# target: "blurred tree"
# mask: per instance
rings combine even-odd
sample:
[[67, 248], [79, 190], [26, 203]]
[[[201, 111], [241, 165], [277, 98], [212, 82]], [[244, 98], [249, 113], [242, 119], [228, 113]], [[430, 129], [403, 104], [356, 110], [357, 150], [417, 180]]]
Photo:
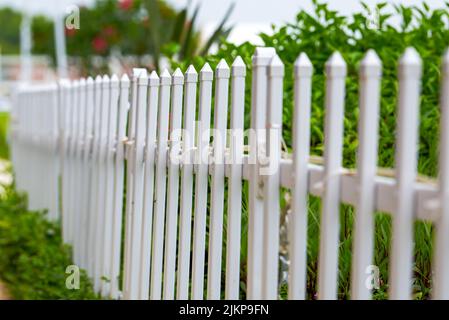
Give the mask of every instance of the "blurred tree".
[[9, 8], [2, 8], [0, 11], [0, 21], [2, 21], [2, 26], [0, 29], [0, 38], [1, 54], [18, 54], [20, 51], [20, 37], [19, 32], [21, 20], [21, 16], [20, 13]]

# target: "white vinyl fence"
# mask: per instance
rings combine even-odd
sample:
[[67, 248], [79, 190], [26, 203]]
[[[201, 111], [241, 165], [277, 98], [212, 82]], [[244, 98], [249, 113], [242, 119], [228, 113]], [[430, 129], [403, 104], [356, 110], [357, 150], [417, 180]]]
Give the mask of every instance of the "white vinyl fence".
[[[422, 62], [414, 48], [407, 49], [400, 61], [395, 177], [381, 176], [377, 168], [377, 149], [381, 70], [381, 62], [373, 50], [367, 53], [360, 67], [359, 145], [357, 171], [342, 168], [343, 129], [346, 65], [339, 53], [332, 54], [326, 65], [325, 146], [323, 165], [314, 164], [309, 160], [312, 78], [313, 68], [307, 56], [301, 53], [295, 64], [294, 79], [293, 153], [287, 154], [281, 146], [284, 65], [272, 48], [257, 48], [253, 58], [249, 144], [244, 146], [244, 121], [246, 65], [239, 56], [229, 68], [223, 59], [214, 71], [206, 63], [199, 73], [191, 65], [184, 74], [178, 68], [172, 75], [166, 70], [159, 74], [136, 68], [131, 79], [114, 75], [70, 81], [62, 79], [58, 84], [25, 86], [18, 91], [13, 111], [12, 138], [12, 156], [18, 189], [28, 192], [30, 209], [48, 208], [50, 220], [61, 219], [64, 241], [72, 245], [75, 263], [85, 269], [92, 278], [96, 292], [114, 299], [238, 299], [240, 295], [241, 233], [248, 234], [248, 254], [246, 287], [248, 299], [278, 299], [278, 288], [280, 213], [280, 187], [291, 189], [293, 198], [289, 227], [289, 299], [306, 298], [306, 265], [308, 193], [322, 198], [318, 279], [318, 298], [337, 299], [339, 231], [339, 203], [355, 205], [356, 210], [351, 287], [353, 299], [370, 299], [372, 293], [366, 285], [367, 267], [373, 263], [374, 212], [390, 212], [394, 220], [389, 285], [391, 299], [410, 299], [412, 294], [413, 227], [414, 219], [432, 221], [437, 228], [433, 297], [449, 299], [449, 90], [449, 54], [444, 57], [441, 106], [440, 173], [438, 185], [417, 181], [417, 158], [421, 72]], [[242, 230], [242, 180], [249, 182], [248, 230]]]

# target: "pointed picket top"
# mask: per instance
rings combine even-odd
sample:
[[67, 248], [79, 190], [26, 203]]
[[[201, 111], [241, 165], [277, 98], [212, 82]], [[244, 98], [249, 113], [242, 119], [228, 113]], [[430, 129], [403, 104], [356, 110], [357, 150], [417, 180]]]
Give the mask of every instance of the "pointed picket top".
[[182, 85], [184, 82], [184, 76], [180, 68], [177, 68], [173, 74], [172, 77], [172, 84], [175, 85]]
[[416, 65], [418, 66], [422, 64], [421, 58], [419, 54], [414, 47], [407, 47], [400, 59], [400, 64], [403, 65]]
[[109, 87], [110, 79], [110, 78], [107, 74], [103, 76], [103, 87]]
[[160, 82], [159, 76], [158, 75], [156, 71], [152, 71], [149, 77], [149, 86], [158, 86]]
[[132, 71], [132, 77], [133, 81], [137, 81], [137, 80], [139, 77], [141, 73], [145, 71], [146, 73], [146, 69], [144, 68], [133, 68]]
[[246, 66], [241, 56], [237, 56], [234, 61], [232, 65], [232, 75], [235, 77], [242, 77], [246, 76]]
[[271, 59], [276, 53], [275, 49], [272, 47], [256, 47], [254, 54], [252, 58], [252, 62], [254, 67], [259, 66], [266, 66], [270, 63]]
[[101, 76], [99, 75], [98, 74], [95, 78], [95, 84], [96, 86], [100, 86], [103, 80]]
[[80, 86], [84, 87], [86, 84], [86, 80], [83, 76], [81, 79], [80, 77], [79, 84]]
[[369, 50], [368, 50], [361, 62], [360, 67], [360, 73], [362, 77], [379, 77], [381, 76], [382, 68], [382, 63], [379, 57], [375, 51], [375, 50], [371, 49]]
[[65, 88], [69, 87], [70, 83], [70, 80], [66, 78], [63, 78], [58, 80], [58, 86], [61, 88]]
[[346, 62], [338, 51], [335, 51], [331, 56], [326, 63], [326, 73], [328, 77], [345, 77], [347, 73], [347, 69]]
[[185, 74], [185, 80], [187, 83], [191, 83], [199, 81], [198, 80], [198, 74], [196, 70], [193, 65], [190, 65], [187, 70]]
[[270, 63], [269, 68], [269, 72], [268, 72], [270, 77], [283, 77], [284, 75], [284, 65], [280, 58], [276, 53], [271, 60]]
[[209, 64], [209, 63], [206, 62], [200, 71], [200, 79], [203, 81], [212, 81], [213, 79], [213, 71]]
[[79, 86], [79, 80], [77, 79], [72, 82], [72, 87], [73, 87], [75, 88]]
[[93, 90], [94, 86], [94, 79], [90, 76], [89, 76], [86, 81], [86, 85], [88, 90]]
[[442, 59], [442, 71], [445, 75], [449, 76], [449, 47], [445, 52]]
[[294, 68], [295, 78], [306, 77], [311, 77], [313, 73], [313, 66], [309, 58], [305, 52], [301, 52], [294, 64]]
[[171, 76], [168, 70], [166, 69], [165, 68], [160, 77], [160, 84], [164, 86], [165, 85], [170, 85], [171, 83]]
[[421, 77], [422, 67], [422, 61], [420, 56], [416, 49], [412, 47], [407, 47], [404, 53], [399, 61], [399, 73], [400, 77], [406, 77], [411, 76], [417, 78]]
[[86, 81], [87, 85], [93, 85], [94, 81], [94, 79], [90, 76], [89, 76]]
[[130, 84], [130, 80], [127, 74], [125, 74], [127, 73], [123, 74], [120, 80], [120, 84], [121, 88], [129, 88]]
[[138, 78], [138, 85], [143, 86], [149, 85], [148, 84], [148, 74], [146, 70], [147, 69], [145, 69], [141, 71]]
[[216, 78], [229, 78], [230, 76], [230, 69], [228, 65], [224, 59], [221, 59], [219, 63], [216, 68]]
[[117, 75], [115, 74], [113, 74], [110, 80], [111, 86], [113, 88], [117, 88], [119, 85], [119, 79]]

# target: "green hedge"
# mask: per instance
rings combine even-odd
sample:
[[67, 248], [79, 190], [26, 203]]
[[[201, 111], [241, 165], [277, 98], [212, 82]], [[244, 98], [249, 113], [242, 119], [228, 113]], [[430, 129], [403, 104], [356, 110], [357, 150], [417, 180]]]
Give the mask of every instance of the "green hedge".
[[31, 212], [27, 210], [25, 197], [17, 193], [11, 188], [7, 188], [5, 193], [0, 196], [0, 277], [7, 286], [13, 299], [95, 299], [91, 284], [84, 271], [80, 273], [79, 289], [69, 290], [66, 286], [66, 279], [70, 274], [65, 273], [67, 266], [72, 265], [70, 247], [63, 245], [59, 225], [48, 221], [44, 212]]

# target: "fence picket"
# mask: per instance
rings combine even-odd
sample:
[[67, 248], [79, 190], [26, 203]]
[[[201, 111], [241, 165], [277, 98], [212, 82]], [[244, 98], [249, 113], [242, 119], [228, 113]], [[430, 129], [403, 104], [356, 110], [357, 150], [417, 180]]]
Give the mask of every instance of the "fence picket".
[[243, 163], [244, 127], [245, 82], [246, 72], [246, 67], [241, 57], [239, 55], [234, 61], [231, 68], [232, 77], [231, 84], [231, 103], [230, 124], [232, 131], [230, 138], [230, 169], [228, 199], [227, 226], [227, 241], [226, 264], [225, 299], [230, 299], [235, 300], [239, 299], [240, 277], [241, 226], [242, 202], [242, 175], [241, 164]]
[[266, 129], [267, 163], [263, 166], [264, 182], [264, 232], [263, 245], [264, 249], [263, 262], [263, 298], [273, 300], [278, 298], [278, 276], [279, 254], [280, 197], [280, 169], [282, 130], [283, 88], [284, 66], [278, 55], [275, 55], [270, 62], [268, 69], [268, 91], [266, 123]]
[[156, 148], [156, 142], [158, 109], [159, 89], [160, 81], [157, 74], [154, 70], [150, 75], [149, 79], [149, 83], [147, 117], [146, 138], [145, 147], [145, 161], [144, 196], [143, 212], [144, 212], [142, 228], [142, 245], [141, 258], [142, 260], [140, 268], [141, 277], [140, 288], [140, 299], [149, 299], [149, 283], [150, 275], [151, 255], [153, 216], [154, 192], [154, 172]]
[[184, 76], [178, 67], [172, 76], [171, 107], [169, 129], [170, 127], [169, 140], [168, 175], [166, 220], [165, 225], [165, 236], [164, 269], [163, 273], [164, 279], [163, 296], [164, 300], [173, 300], [174, 296], [176, 265], [177, 230], [178, 222], [179, 174], [179, 161], [181, 137], [182, 108], [183, 102], [183, 96]]
[[326, 63], [326, 93], [325, 140], [324, 161], [323, 192], [320, 238], [320, 245], [318, 273], [318, 298], [327, 300], [336, 299], [337, 291], [338, 258], [340, 215], [340, 178], [342, 158], [343, 126], [345, 90], [346, 64], [340, 54], [336, 51]]
[[357, 299], [366, 300], [371, 298], [371, 291], [366, 283], [367, 268], [373, 264], [374, 236], [374, 216], [375, 179], [377, 168], [378, 124], [379, 120], [380, 94], [380, 82], [382, 67], [380, 60], [374, 50], [369, 50], [361, 62], [360, 73], [360, 96], [359, 135], [359, 141], [357, 165], [358, 167], [358, 186], [359, 190], [356, 208], [353, 248], [352, 277], [351, 299]]
[[442, 76], [440, 106], [441, 110], [440, 131], [440, 155], [439, 162], [440, 166], [439, 179], [439, 202], [440, 200], [439, 218], [436, 225], [436, 238], [434, 258], [435, 268], [434, 278], [433, 282], [434, 286], [434, 291], [432, 295], [433, 299], [445, 300], [449, 299], [449, 276], [447, 273], [449, 266], [449, 251], [446, 249], [449, 242], [449, 205], [447, 200], [449, 196], [449, 138], [449, 105], [449, 49], [444, 54], [442, 61]]
[[125, 73], [120, 80], [120, 90], [118, 106], [118, 113], [117, 126], [115, 140], [115, 147], [116, 153], [114, 161], [114, 168], [116, 173], [114, 181], [113, 200], [114, 202], [112, 211], [113, 219], [112, 243], [111, 272], [111, 299], [118, 299], [120, 296], [119, 288], [120, 268], [120, 260], [122, 247], [121, 244], [122, 220], [123, 200], [124, 178], [124, 167], [125, 153], [124, 142], [126, 131], [128, 105], [130, 81], [127, 75]]
[[82, 246], [84, 266], [90, 275], [92, 271], [90, 268], [90, 249], [92, 241], [91, 236], [91, 230], [95, 226], [91, 222], [91, 218], [89, 214], [90, 204], [93, 201], [92, 196], [93, 190], [90, 182], [90, 178], [93, 173], [92, 170], [90, 157], [91, 157], [93, 138], [94, 116], [94, 81], [92, 77], [88, 77], [86, 81], [86, 101], [85, 124], [84, 141], [83, 143], [82, 158], [83, 175], [82, 180], [83, 189], [82, 212], [84, 221], [83, 222], [84, 235], [83, 236]]
[[163, 257], [164, 223], [165, 217], [166, 195], [167, 159], [169, 121], [170, 99], [170, 92], [172, 80], [169, 72], [165, 68], [160, 77], [160, 85], [158, 113], [158, 131], [156, 165], [156, 182], [153, 230], [152, 255], [150, 282], [150, 299], [160, 299], [162, 290], [162, 269]]
[[178, 277], [177, 298], [181, 299], [188, 296], [189, 275], [190, 271], [191, 237], [192, 203], [193, 181], [192, 149], [194, 145], [194, 126], [196, 107], [196, 87], [198, 79], [198, 74], [193, 66], [189, 66], [185, 74], [185, 89], [184, 94], [185, 96], [183, 108], [183, 122], [182, 153], [181, 185], [180, 208], [179, 244], [178, 265]]
[[107, 136], [109, 112], [110, 90], [110, 78], [108, 75], [104, 75], [102, 80], [101, 93], [100, 121], [99, 132], [99, 152], [97, 160], [98, 170], [98, 179], [97, 183], [98, 197], [96, 210], [97, 214], [97, 223], [96, 234], [97, 248], [96, 246], [97, 263], [96, 267], [98, 280], [98, 292], [103, 293], [104, 291], [105, 280], [106, 274], [104, 273], [105, 269], [103, 255], [105, 248], [105, 232], [104, 225], [106, 221], [106, 207], [105, 209], [106, 193], [107, 172], [105, 164], [106, 162], [107, 144]]
[[[193, 248], [192, 259], [192, 278], [191, 299], [198, 300], [203, 299], [204, 287], [204, 283], [206, 242], [206, 221], [207, 211], [208, 179], [209, 175], [208, 171], [209, 155], [210, 130], [211, 112], [212, 90], [213, 72], [208, 63], [201, 68], [200, 75], [198, 129], [196, 137], [197, 142], [196, 159], [196, 180], [195, 187], [194, 220]], [[177, 297], [180, 298], [188, 298], [188, 271], [185, 271], [182, 281], [180, 276], [178, 276], [178, 281], [183, 283], [184, 292]], [[183, 270], [189, 269], [183, 266]], [[181, 286], [177, 286], [179, 291]]]
[[392, 234], [392, 250], [390, 262], [390, 274], [389, 299], [411, 299], [412, 279], [413, 237], [414, 198], [413, 185], [416, 178], [417, 162], [418, 130], [421, 70], [421, 59], [414, 48], [408, 47], [401, 58], [399, 64], [399, 92], [397, 126], [397, 136], [395, 162], [397, 200], [395, 213], [393, 217]]
[[[70, 113], [69, 146], [68, 152], [69, 158], [69, 172], [67, 177], [69, 193], [68, 206], [68, 210], [70, 229], [70, 235], [69, 240], [71, 245], [74, 245], [75, 230], [74, 203], [74, 198], [75, 194], [74, 189], [74, 149], [75, 136], [76, 132], [75, 127], [76, 129], [77, 107], [77, 96], [79, 83], [76, 79], [72, 84], [71, 91], [71, 97], [70, 95], [71, 102]], [[30, 206], [32, 209], [32, 203], [30, 200]]]
[[90, 262], [91, 274], [93, 278], [94, 289], [98, 291], [99, 283], [97, 273], [97, 256], [98, 258], [97, 249], [97, 225], [98, 227], [97, 218], [98, 215], [96, 210], [98, 201], [98, 163], [97, 159], [99, 154], [100, 119], [101, 113], [101, 98], [102, 78], [98, 75], [95, 79], [94, 88], [94, 107], [92, 148], [92, 152], [90, 160], [91, 161], [92, 175], [89, 182], [91, 187], [92, 193], [91, 201], [89, 211], [89, 224], [93, 227], [88, 231], [90, 232], [89, 239], [91, 240], [90, 251], [91, 260]]
[[[60, 141], [60, 145], [61, 173], [62, 187], [61, 196], [62, 194], [61, 204], [62, 216], [61, 214], [62, 224], [62, 235], [64, 243], [68, 243], [68, 232], [69, 226], [67, 216], [67, 205], [69, 196], [68, 191], [68, 183], [67, 179], [69, 158], [67, 153], [68, 149], [69, 119], [70, 112], [69, 107], [69, 94], [71, 82], [62, 80], [59, 83], [59, 98], [58, 109], [60, 116], [60, 124], [59, 129]], [[22, 118], [20, 115], [21, 108], [18, 108], [18, 115], [17, 113], [18, 121]], [[20, 183], [20, 169], [15, 176], [19, 175], [16, 179]], [[19, 132], [16, 133], [18, 140], [20, 137]], [[19, 126], [18, 130], [20, 130]]]
[[105, 217], [103, 227], [103, 240], [104, 244], [103, 249], [103, 273], [109, 281], [103, 281], [102, 292], [102, 296], [111, 296], [111, 290], [110, 281], [112, 277], [111, 267], [112, 251], [113, 214], [113, 192], [115, 176], [114, 163], [114, 146], [118, 116], [119, 81], [118, 75], [113, 75], [110, 80], [108, 108], [109, 114], [107, 119], [107, 128], [105, 146], [105, 163], [104, 163], [106, 175], [105, 188], [105, 201], [104, 205], [105, 211]]
[[130, 244], [131, 250], [130, 273], [131, 271], [129, 299], [139, 299], [140, 285], [142, 281], [148, 281], [148, 279], [140, 279], [140, 259], [142, 244], [143, 199], [144, 179], [144, 147], [146, 130], [145, 129], [146, 122], [147, 102], [148, 85], [149, 79], [146, 70], [142, 70], [137, 79], [136, 100], [135, 116], [134, 117], [135, 123], [133, 147], [132, 165], [134, 173], [132, 191], [132, 202], [133, 204], [131, 213], [132, 217], [131, 231], [131, 240]]
[[290, 226], [288, 231], [290, 244], [289, 249], [290, 258], [289, 275], [289, 299], [296, 300], [304, 300], [306, 295], [307, 253], [308, 194], [308, 168], [310, 148], [310, 128], [311, 106], [311, 92], [313, 67], [308, 57], [305, 53], [301, 53], [295, 63], [294, 75], [295, 79], [294, 88], [293, 145], [293, 153], [294, 179], [292, 193], [292, 211], [289, 218]]
[[249, 140], [249, 159], [250, 163], [249, 182], [249, 205], [248, 228], [248, 247], [247, 298], [250, 300], [257, 300], [262, 298], [262, 246], [259, 244], [263, 243], [263, 198], [259, 173], [259, 169], [258, 160], [261, 147], [264, 145], [264, 136], [258, 134], [258, 130], [265, 128], [266, 104], [267, 67], [272, 57], [276, 54], [274, 48], [262, 48], [258, 47], [255, 51], [252, 61], [253, 67], [251, 96], [251, 130]]
[[123, 295], [125, 299], [130, 299], [131, 296], [136, 297], [138, 294], [138, 288], [131, 285], [136, 283], [136, 280], [133, 280], [134, 277], [138, 277], [138, 274], [132, 272], [132, 256], [135, 249], [132, 246], [132, 232], [134, 203], [133, 200], [135, 170], [134, 166], [135, 140], [135, 129], [137, 100], [137, 84], [139, 75], [147, 71], [145, 69], [135, 68], [133, 70], [131, 89], [130, 105], [128, 118], [127, 139], [125, 152], [127, 161], [126, 186], [125, 224], [124, 259]]
[[226, 62], [222, 59], [217, 66], [215, 75], [216, 79], [214, 114], [213, 146], [213, 156], [211, 180], [210, 216], [209, 237], [208, 272], [207, 289], [207, 298], [210, 300], [220, 300], [221, 284], [222, 249], [223, 219], [225, 182], [225, 157], [228, 104], [228, 91], [230, 74], [230, 70]]
[[[76, 128], [75, 127], [76, 132], [74, 138], [75, 139], [74, 146], [74, 177], [73, 181], [75, 194], [79, 195], [83, 192], [82, 179], [81, 181], [82, 171], [81, 161], [82, 153], [82, 143], [84, 128], [85, 108], [86, 86], [86, 82], [84, 78], [80, 78], [78, 90], [79, 90], [77, 103], [76, 107], [77, 111], [75, 122]], [[74, 198], [73, 205], [75, 221], [75, 226], [74, 255], [75, 263], [83, 267], [84, 267], [83, 262], [81, 259], [81, 251], [83, 235], [82, 221], [81, 204], [79, 199]]]

